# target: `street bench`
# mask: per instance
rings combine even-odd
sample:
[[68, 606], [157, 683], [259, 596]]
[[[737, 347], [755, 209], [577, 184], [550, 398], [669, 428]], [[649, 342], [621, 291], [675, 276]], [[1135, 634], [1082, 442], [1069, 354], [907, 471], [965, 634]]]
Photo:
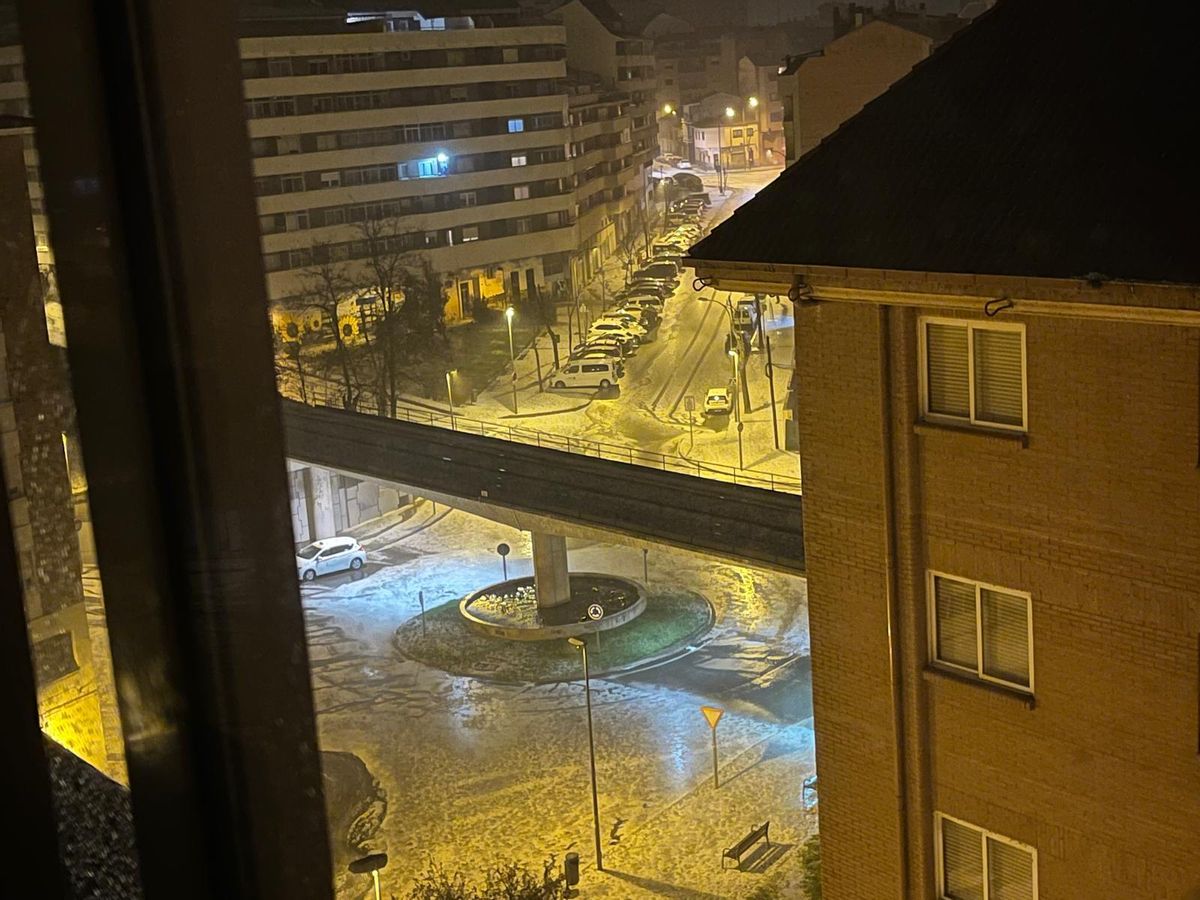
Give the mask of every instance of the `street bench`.
[[726, 859], [733, 859], [740, 870], [741, 866], [741, 856], [760, 840], [765, 840], [766, 846], [770, 847], [768, 831], [769, 827], [769, 820], [760, 826], [753, 826], [748, 834], [731, 847], [725, 849], [722, 854], [721, 865], [724, 870]]

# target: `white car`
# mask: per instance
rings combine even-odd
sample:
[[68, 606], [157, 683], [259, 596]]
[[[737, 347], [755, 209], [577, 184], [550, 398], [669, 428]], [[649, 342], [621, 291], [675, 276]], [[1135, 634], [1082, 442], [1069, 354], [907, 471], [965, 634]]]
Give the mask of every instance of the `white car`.
[[705, 415], [728, 415], [732, 410], [732, 401], [729, 390], [725, 388], [712, 388], [707, 392], [703, 408]]
[[360, 570], [366, 562], [366, 552], [357, 540], [346, 536], [317, 540], [296, 552], [297, 576], [304, 581], [313, 581], [317, 576], [345, 570]]
[[550, 380], [552, 388], [559, 389], [586, 387], [606, 389], [616, 382], [619, 377], [618, 370], [619, 362], [603, 358], [585, 358], [570, 362], [555, 373]]
[[694, 166], [690, 160], [682, 159], [676, 163], [676, 168], [685, 170], [690, 169]]
[[635, 325], [626, 323], [622, 321], [606, 320], [595, 322], [588, 331], [588, 340], [604, 337], [615, 337], [625, 340], [631, 339], [637, 341], [645, 334], [645, 330]]

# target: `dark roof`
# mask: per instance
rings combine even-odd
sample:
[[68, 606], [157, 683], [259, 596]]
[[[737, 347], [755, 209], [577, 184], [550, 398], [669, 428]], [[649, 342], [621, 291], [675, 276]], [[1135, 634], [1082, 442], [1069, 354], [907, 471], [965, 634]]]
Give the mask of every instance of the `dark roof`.
[[1200, 283], [1200, 239], [1196, 210], [1200, 208], [1200, 171], [1190, 136], [1197, 91], [1194, 45], [1200, 11], [1194, 4], [1174, 6], [1170, 15], [1130, 15], [1128, 10], [1085, 0], [1002, 0], [794, 164], [691, 250], [692, 259], [956, 273], [1076, 278], [1093, 272], [1124, 280]]

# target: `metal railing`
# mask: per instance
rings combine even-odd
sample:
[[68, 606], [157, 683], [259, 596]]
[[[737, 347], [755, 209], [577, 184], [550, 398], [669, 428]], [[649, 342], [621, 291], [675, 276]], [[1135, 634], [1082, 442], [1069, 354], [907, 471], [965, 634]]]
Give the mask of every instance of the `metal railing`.
[[[753, 469], [576, 437], [559, 435], [519, 425], [485, 421], [443, 411], [406, 405], [397, 409], [396, 419], [403, 421], [504, 440], [591, 457], [646, 467], [778, 492], [797, 494], [801, 492], [801, 478]], [[309, 405], [342, 409], [341, 393], [329, 393], [323, 383], [308, 384], [304, 398], [292, 395], [291, 399], [302, 400]]]

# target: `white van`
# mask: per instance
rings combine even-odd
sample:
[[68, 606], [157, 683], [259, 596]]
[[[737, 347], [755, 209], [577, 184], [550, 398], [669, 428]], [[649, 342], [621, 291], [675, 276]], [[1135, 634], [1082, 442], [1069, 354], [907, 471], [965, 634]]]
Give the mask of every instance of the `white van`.
[[569, 362], [550, 378], [551, 387], [558, 389], [577, 388], [607, 388], [616, 383], [618, 379], [616, 364], [613, 360], [595, 359], [582, 359]]
[[756, 328], [758, 323], [758, 306], [756, 301], [753, 297], [739, 300], [735, 309], [734, 318], [737, 325], [745, 329], [750, 330]]

